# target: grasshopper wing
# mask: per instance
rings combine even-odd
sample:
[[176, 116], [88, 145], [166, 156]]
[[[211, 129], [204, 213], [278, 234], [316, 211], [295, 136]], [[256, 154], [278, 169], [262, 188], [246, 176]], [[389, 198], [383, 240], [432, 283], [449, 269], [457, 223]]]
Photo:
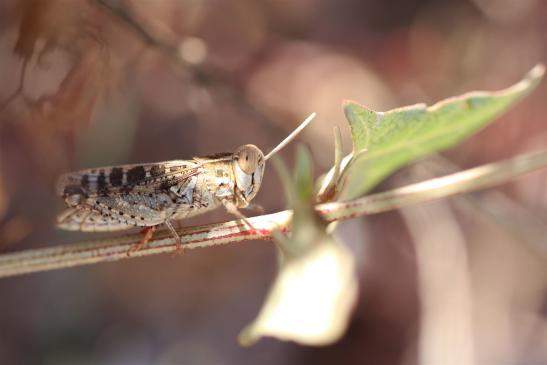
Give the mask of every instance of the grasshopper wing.
[[135, 164], [82, 170], [65, 174], [60, 177], [56, 185], [57, 194], [63, 197], [78, 195], [88, 198], [99, 196], [111, 196], [128, 193], [134, 190], [153, 193], [161, 190], [165, 190], [200, 172], [201, 163], [194, 160], [175, 160], [148, 164]]

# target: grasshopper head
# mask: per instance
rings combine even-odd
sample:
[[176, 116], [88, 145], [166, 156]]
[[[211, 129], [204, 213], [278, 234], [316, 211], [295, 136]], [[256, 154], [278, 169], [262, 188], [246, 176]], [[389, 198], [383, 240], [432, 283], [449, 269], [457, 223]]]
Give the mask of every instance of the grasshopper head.
[[[239, 147], [234, 154], [234, 158], [232, 162], [235, 179], [235, 184], [237, 189], [241, 194], [247, 203], [251, 201], [259, 190], [262, 180], [265, 164], [265, 158], [263, 153], [259, 148], [254, 145], [249, 144]], [[248, 204], [241, 202], [239, 207], [244, 207]]]
[[238, 207], [246, 207], [250, 201], [254, 198], [260, 188], [264, 172], [265, 162], [285, 146], [308, 125], [315, 116], [314, 112], [302, 122], [302, 123], [271, 151], [265, 156], [259, 148], [251, 144], [241, 146], [235, 151], [232, 163], [235, 179], [235, 187], [241, 197], [238, 201]]

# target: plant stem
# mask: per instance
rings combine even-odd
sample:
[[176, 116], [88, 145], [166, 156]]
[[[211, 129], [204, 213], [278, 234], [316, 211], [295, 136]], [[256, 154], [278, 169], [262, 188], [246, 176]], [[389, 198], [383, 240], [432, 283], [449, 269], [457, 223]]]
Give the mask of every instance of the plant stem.
[[[329, 222], [353, 218], [359, 216], [379, 213], [410, 205], [447, 197], [457, 194], [482, 189], [503, 183], [525, 173], [547, 166], [547, 150], [521, 155], [504, 161], [488, 164], [442, 177], [371, 195], [350, 201], [326, 203], [316, 206], [316, 210]], [[48, 248], [28, 250], [0, 255], [0, 278], [30, 273], [144, 256], [176, 251], [176, 241], [166, 232], [160, 232], [142, 249], [128, 255], [129, 249], [142, 238], [140, 234], [71, 244]], [[185, 250], [248, 240], [270, 239], [275, 230], [289, 232], [292, 212], [287, 210], [272, 214], [249, 218], [252, 228], [239, 220], [221, 223], [190, 227], [178, 230]]]

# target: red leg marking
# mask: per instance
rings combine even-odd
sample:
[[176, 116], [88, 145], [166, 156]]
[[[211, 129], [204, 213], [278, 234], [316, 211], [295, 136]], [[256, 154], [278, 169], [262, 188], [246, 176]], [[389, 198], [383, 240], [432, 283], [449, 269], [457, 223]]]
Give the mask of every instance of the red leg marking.
[[132, 252], [134, 252], [138, 251], [145, 247], [148, 242], [150, 241], [153, 236], [153, 235], [156, 230], [157, 226], [151, 226], [143, 229], [140, 233], [144, 235], [142, 239], [136, 244], [131, 247], [128, 251], [127, 253], [128, 257]]

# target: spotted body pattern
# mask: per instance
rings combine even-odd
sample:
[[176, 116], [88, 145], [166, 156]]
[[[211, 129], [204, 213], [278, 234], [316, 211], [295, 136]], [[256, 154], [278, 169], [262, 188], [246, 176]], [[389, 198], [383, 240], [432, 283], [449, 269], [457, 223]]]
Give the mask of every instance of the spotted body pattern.
[[237, 209], [247, 207], [258, 191], [261, 185], [266, 161], [294, 138], [314, 118], [315, 113], [310, 116], [283, 141], [265, 156], [260, 149], [253, 145], [240, 146], [234, 153], [222, 153], [205, 157], [196, 157], [190, 160], [175, 160], [156, 163], [127, 165], [84, 170], [68, 173], [60, 177], [57, 184], [57, 192], [64, 200], [68, 208], [57, 216], [57, 227], [68, 230], [91, 231], [114, 231], [127, 229], [135, 226], [152, 227], [165, 224], [180, 244], [180, 238], [170, 222], [201, 214], [221, 206], [244, 219]]
[[[235, 152], [188, 160], [178, 160], [142, 165], [131, 165], [78, 171], [61, 176], [58, 182], [57, 191], [65, 200], [68, 208], [58, 216], [58, 227], [69, 230], [94, 231], [110, 231], [126, 229], [135, 226], [149, 227], [159, 225], [170, 220], [176, 220], [198, 215], [222, 205], [231, 204], [239, 208], [247, 206], [260, 186], [264, 169], [264, 156], [258, 148], [252, 145], [245, 145]], [[247, 167], [249, 159], [253, 159], [253, 168], [248, 177], [241, 167]]]

